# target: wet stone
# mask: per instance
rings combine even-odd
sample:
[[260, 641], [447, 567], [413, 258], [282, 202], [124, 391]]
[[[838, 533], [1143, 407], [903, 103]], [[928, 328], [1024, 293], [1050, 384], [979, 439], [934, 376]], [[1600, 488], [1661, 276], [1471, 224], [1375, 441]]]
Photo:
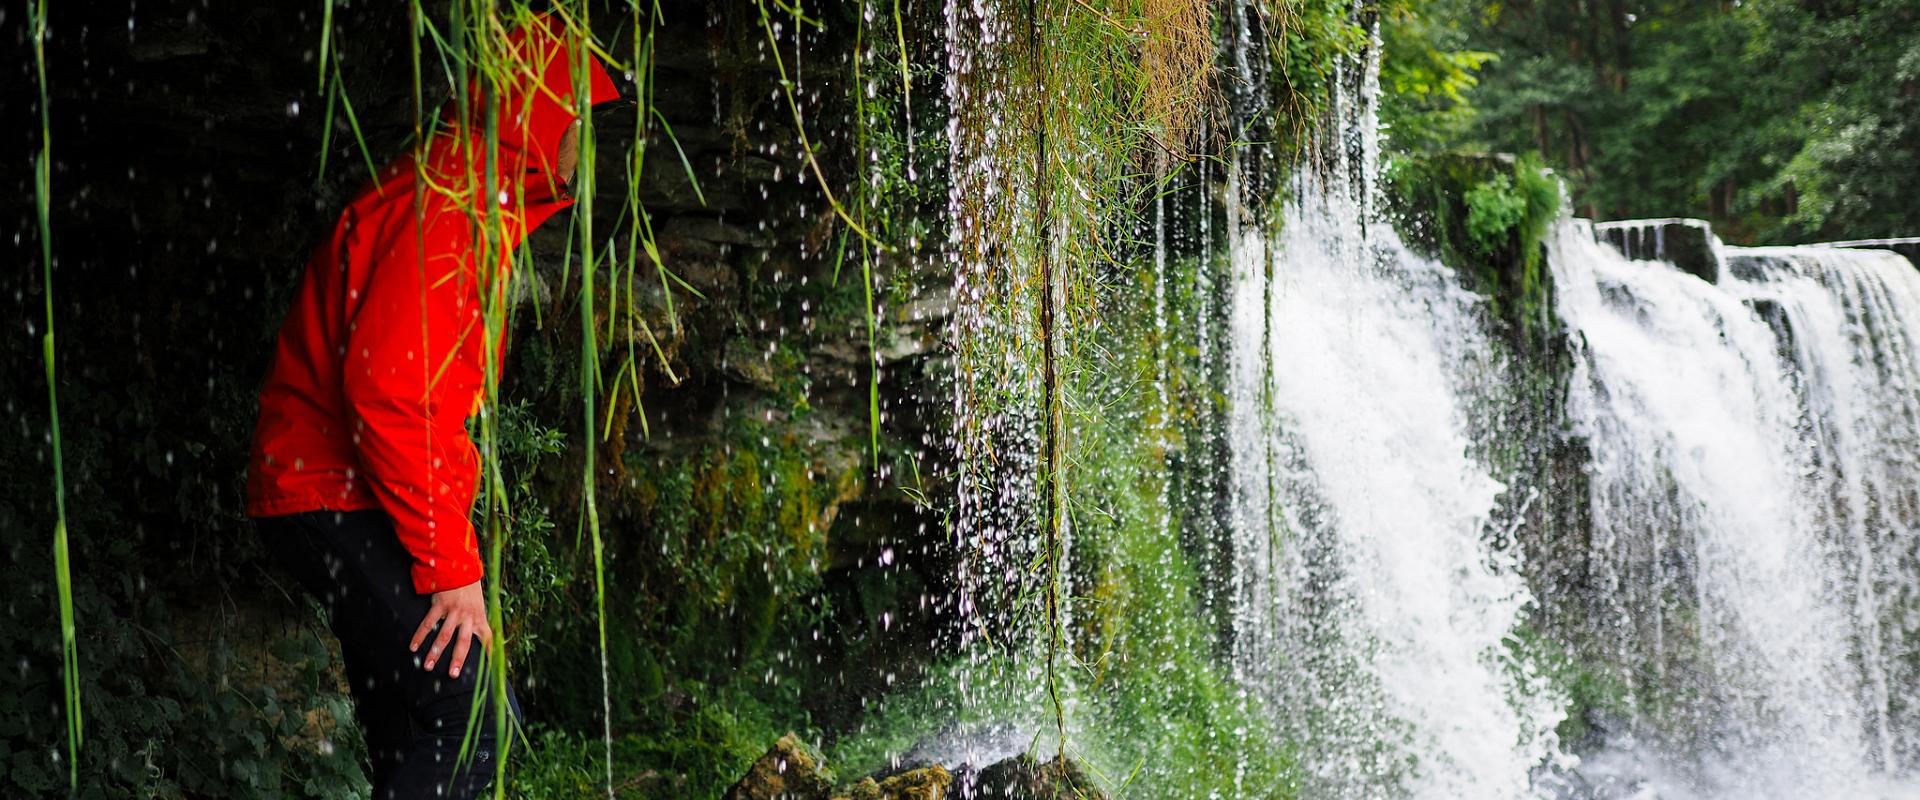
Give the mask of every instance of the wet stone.
[[769, 349], [765, 344], [744, 338], [736, 338], [726, 343], [723, 368], [726, 375], [734, 381], [768, 391], [777, 387], [773, 366], [766, 356]]
[[819, 758], [793, 734], [789, 733], [777, 741], [724, 796], [725, 800], [828, 800], [831, 790], [831, 777]]
[[1718, 283], [1721, 275], [1721, 262], [1718, 251], [1718, 242], [1707, 221], [1685, 218], [1635, 220], [1601, 223], [1594, 226], [1596, 237], [1631, 259], [1663, 261], [1710, 283]]
[[1028, 756], [1020, 755], [991, 765], [965, 780], [960, 796], [990, 800], [1108, 800], [1077, 763], [1062, 756], [1042, 764]]
[[953, 776], [943, 767], [936, 765], [904, 772], [878, 781], [871, 777], [864, 778], [849, 789], [847, 793], [835, 796], [832, 800], [940, 800], [950, 796], [949, 790], [953, 783]]
[[1882, 239], [1845, 241], [1826, 243], [1819, 246], [1853, 249], [1879, 249], [1890, 250], [1903, 256], [1920, 268], [1920, 237]]

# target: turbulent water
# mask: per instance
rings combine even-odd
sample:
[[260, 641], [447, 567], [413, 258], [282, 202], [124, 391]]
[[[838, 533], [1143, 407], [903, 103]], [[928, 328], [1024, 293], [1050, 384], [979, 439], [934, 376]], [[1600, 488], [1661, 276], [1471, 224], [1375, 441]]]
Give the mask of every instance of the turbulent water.
[[1303, 187], [1273, 244], [1270, 286], [1258, 268], [1269, 247], [1256, 236], [1244, 237], [1237, 250], [1234, 328], [1236, 449], [1243, 604], [1236, 658], [1242, 676], [1273, 695], [1283, 721], [1308, 747], [1309, 796], [1377, 796], [1391, 786], [1415, 797], [1513, 797], [1525, 793], [1529, 769], [1547, 756], [1556, 707], [1544, 693], [1526, 692], [1503, 647], [1529, 597], [1506, 557], [1483, 546], [1481, 531], [1502, 488], [1468, 453], [1467, 422], [1474, 377], [1491, 368], [1477, 299], [1457, 288], [1450, 270], [1407, 251], [1391, 233], [1363, 234], [1356, 208]]
[[1915, 476], [1920, 475], [1920, 352], [1920, 272], [1893, 252], [1816, 248], [1717, 249], [1723, 276], [1717, 285], [1655, 261], [1632, 261], [1594, 241], [1590, 229], [1568, 222], [1554, 235], [1550, 253], [1563, 316], [1579, 343], [1569, 398], [1570, 420], [1591, 448], [1591, 530], [1585, 628], [1593, 649], [1631, 689], [1637, 708], [1591, 765], [1588, 776], [1663, 797], [1917, 797], [1916, 652]]
[[[1323, 178], [1298, 181], [1276, 239], [1242, 229], [1233, 240], [1231, 427], [1237, 568], [1236, 675], [1272, 700], [1277, 723], [1304, 745], [1307, 796], [1736, 798], [1920, 797], [1920, 483], [1920, 270], [1893, 252], [1823, 248], [1712, 248], [1721, 280], [1714, 284], [1665, 262], [1629, 260], [1576, 220], [1560, 223], [1549, 242], [1559, 310], [1574, 349], [1565, 423], [1588, 453], [1585, 528], [1547, 546], [1572, 551], [1587, 567], [1581, 585], [1528, 588], [1508, 552], [1489, 550], [1482, 531], [1503, 487], [1468, 452], [1472, 409], [1496, 398], [1506, 368], [1491, 352], [1483, 309], [1444, 266], [1409, 252], [1386, 226], [1366, 226], [1365, 188]], [[1567, 701], [1506, 650], [1535, 592], [1554, 592], [1545, 622], [1618, 697], [1611, 708], [1588, 710], [1601, 733], [1571, 756], [1551, 734]]]
[[1262, 229], [1230, 230], [1233, 272], [1230, 326], [1234, 533], [1239, 601], [1234, 656], [1238, 677], [1271, 701], [1277, 725], [1303, 745], [1304, 797], [1517, 797], [1527, 794], [1530, 770], [1551, 756], [1560, 703], [1513, 659], [1506, 645], [1531, 598], [1508, 553], [1489, 549], [1481, 534], [1504, 487], [1470, 454], [1470, 419], [1501, 371], [1486, 335], [1484, 307], [1445, 266], [1411, 252], [1377, 214], [1377, 142], [1370, 79], [1357, 83], [1335, 167], [1307, 171], [1295, 180], [1275, 236]]
[[[1477, 410], [1500, 403], [1510, 369], [1490, 342], [1483, 306], [1445, 266], [1412, 253], [1375, 214], [1370, 118], [1348, 116], [1350, 166], [1296, 177], [1276, 235], [1253, 223], [1231, 224], [1230, 416], [1236, 596], [1233, 667], [1239, 679], [1271, 702], [1276, 725], [1302, 744], [1305, 796], [1691, 798], [1920, 797], [1920, 348], [1920, 270], [1896, 253], [1858, 248], [1723, 248], [1698, 224], [1680, 225], [1707, 245], [1684, 269], [1664, 259], [1666, 221], [1615, 232], [1628, 250], [1651, 241], [1664, 260], [1636, 261], [1597, 241], [1591, 224], [1562, 220], [1548, 242], [1559, 313], [1573, 352], [1563, 432], [1583, 445], [1584, 517], [1544, 546], [1586, 567], [1574, 585], [1526, 586], [1514, 552], [1492, 548], [1484, 532], [1504, 488], [1468, 441]], [[1589, 675], [1584, 741], [1560, 743], [1553, 733], [1570, 700], [1509, 645], [1532, 624], [1573, 655], [1559, 673]]]

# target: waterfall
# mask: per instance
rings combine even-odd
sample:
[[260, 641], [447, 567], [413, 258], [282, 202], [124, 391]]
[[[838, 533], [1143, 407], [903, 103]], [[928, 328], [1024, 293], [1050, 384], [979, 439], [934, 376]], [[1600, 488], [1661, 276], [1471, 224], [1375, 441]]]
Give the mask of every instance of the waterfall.
[[1920, 467], [1920, 351], [1920, 272], [1893, 252], [1820, 248], [1713, 248], [1718, 284], [1665, 262], [1634, 261], [1595, 241], [1592, 229], [1570, 220], [1554, 231], [1549, 252], [1562, 315], [1577, 343], [1568, 401], [1569, 422], [1591, 451], [1587, 595], [1555, 607], [1581, 610], [1584, 646], [1632, 692], [1634, 715], [1589, 761], [1587, 781], [1635, 783], [1658, 797], [1879, 797], [1920, 795], [1912, 777], [1917, 765], [1916, 600], [1916, 467]]
[[[1254, 479], [1240, 482], [1247, 500], [1236, 534], [1247, 575], [1238, 654], [1242, 672], [1270, 692], [1312, 755], [1306, 766], [1320, 796], [1375, 796], [1391, 783], [1418, 797], [1513, 797], [1525, 794], [1528, 770], [1547, 756], [1545, 733], [1557, 722], [1550, 703], [1510, 701], [1522, 693], [1503, 646], [1529, 597], [1506, 555], [1483, 547], [1481, 529], [1503, 487], [1467, 454], [1467, 403], [1461, 378], [1469, 365], [1485, 366], [1478, 302], [1455, 286], [1450, 270], [1406, 251], [1390, 234], [1362, 237], [1348, 207], [1311, 192], [1289, 204], [1276, 253], [1270, 304], [1270, 400], [1234, 414], [1264, 420], [1271, 434], [1236, 448], [1237, 470], [1266, 476], [1257, 459], [1269, 458], [1278, 488], [1269, 510]], [[1263, 345], [1236, 326], [1235, 353], [1253, 357]], [[1264, 248], [1249, 241], [1241, 249], [1257, 254]]]
[[1757, 309], [1770, 312], [1802, 389], [1802, 435], [1812, 450], [1817, 471], [1807, 485], [1816, 523], [1824, 533], [1824, 562], [1833, 565], [1823, 579], [1848, 618], [1865, 736], [1871, 765], [1892, 772], [1920, 769], [1920, 710], [1913, 707], [1920, 682], [1920, 575], [1916, 575], [1916, 526], [1920, 524], [1920, 499], [1913, 475], [1920, 458], [1916, 426], [1920, 414], [1920, 276], [1906, 260], [1887, 251], [1807, 248], [1733, 250], [1732, 271], [1747, 278], [1745, 291]]
[[[1087, 202], [1067, 178], [1022, 167], [1047, 149], [1042, 112], [1048, 97], [1012, 80], [1011, 22], [984, 6], [948, 3], [949, 263], [953, 277], [954, 609], [968, 647], [951, 706], [957, 731], [1011, 730], [1031, 753], [1067, 755], [1179, 797], [1247, 796], [1278, 780], [1313, 798], [1920, 798], [1920, 273], [1903, 257], [1871, 247], [1725, 248], [1704, 223], [1679, 220], [1593, 224], [1564, 218], [1544, 242], [1552, 279], [1518, 324], [1447, 266], [1410, 248], [1385, 218], [1377, 109], [1379, 40], [1334, 72], [1328, 112], [1295, 169], [1275, 151], [1258, 12], [1243, 0], [1224, 9], [1217, 60], [1235, 76], [1223, 85], [1222, 139], [1245, 144], [1195, 166], [1199, 185], [1154, 196], [1120, 262], [1083, 256], [1064, 332], [1042, 324], [1064, 309], [1044, 267], [1067, 243], [1053, 199]], [[1069, 478], [1061, 506], [1041, 472], [1057, 464]], [[1047, 513], [1074, 523], [1048, 539]], [[1199, 768], [1167, 754], [1201, 754]]]
[[[1446, 266], [1412, 253], [1378, 216], [1378, 132], [1374, 122], [1375, 70], [1352, 71], [1336, 102], [1335, 157], [1296, 176], [1275, 232], [1253, 224], [1231, 225], [1230, 418], [1237, 609], [1233, 656], [1238, 679], [1268, 702], [1278, 727], [1301, 744], [1306, 797], [1512, 798], [1529, 794], [1529, 772], [1551, 754], [1559, 704], [1515, 659], [1507, 646], [1531, 598], [1510, 554], [1488, 548], [1481, 534], [1504, 488], [1470, 453], [1470, 422], [1502, 369], [1486, 336], [1486, 310]], [[1228, 197], [1246, 191], [1230, 170]]]

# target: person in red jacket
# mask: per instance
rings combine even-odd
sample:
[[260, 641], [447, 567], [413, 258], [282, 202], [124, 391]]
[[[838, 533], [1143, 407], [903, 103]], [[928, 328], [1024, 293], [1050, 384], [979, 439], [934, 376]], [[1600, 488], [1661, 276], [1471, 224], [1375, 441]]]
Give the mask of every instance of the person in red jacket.
[[[263, 543], [326, 608], [343, 657], [372, 764], [375, 797], [473, 796], [485, 790], [493, 772], [494, 713], [483, 704], [477, 746], [466, 760], [456, 759], [473, 710], [478, 666], [492, 640], [481, 583], [483, 568], [470, 518], [480, 461], [464, 426], [481, 401], [488, 369], [498, 371], [502, 341], [489, 342], [485, 308], [502, 306], [513, 250], [527, 233], [568, 206], [579, 133], [572, 75], [575, 55], [559, 22], [542, 16], [505, 38], [512, 78], [494, 90], [498, 147], [491, 180], [482, 116], [449, 109], [441, 117], [452, 121], [388, 167], [345, 209], [328, 240], [312, 255], [281, 330], [263, 389], [248, 476], [248, 514], [257, 519]], [[614, 99], [618, 92], [598, 62], [588, 57], [590, 105]]]

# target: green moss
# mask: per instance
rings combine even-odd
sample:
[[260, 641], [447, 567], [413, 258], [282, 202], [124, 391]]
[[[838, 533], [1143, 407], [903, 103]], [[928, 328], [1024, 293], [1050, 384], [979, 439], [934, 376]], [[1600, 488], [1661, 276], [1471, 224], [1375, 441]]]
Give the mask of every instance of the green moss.
[[[654, 546], [632, 554], [650, 563], [638, 567], [639, 590], [652, 597], [672, 599], [673, 613], [642, 626], [642, 634], [664, 634], [669, 652], [682, 645], [707, 652], [706, 669], [722, 669], [763, 652], [786, 607], [818, 587], [828, 532], [838, 506], [858, 490], [854, 464], [830, 464], [827, 456], [847, 449], [847, 443], [802, 443], [795, 432], [754, 421], [737, 424], [724, 441], [691, 452], [636, 453], [627, 464], [632, 503], [621, 511], [621, 526], [639, 533]], [[729, 621], [728, 632], [718, 636], [709, 626], [716, 618]], [[717, 653], [723, 644], [730, 657]]]
[[[659, 709], [647, 726], [616, 735], [613, 745], [615, 796], [624, 800], [678, 800], [691, 797], [720, 797], [777, 738], [803, 721], [781, 706], [793, 698], [766, 695], [745, 687], [722, 688], [691, 681], [674, 686], [672, 707]], [[522, 800], [569, 800], [605, 793], [605, 763], [603, 743], [599, 738], [552, 726], [536, 733], [531, 751], [522, 757], [507, 795]]]
[[1510, 175], [1498, 173], [1468, 189], [1464, 199], [1468, 211], [1465, 223], [1470, 240], [1476, 249], [1484, 252], [1496, 250], [1521, 222], [1526, 210], [1526, 199], [1515, 190]]
[[[1270, 727], [1257, 705], [1231, 678], [1218, 652], [1216, 621], [1204, 615], [1209, 589], [1203, 577], [1227, 566], [1182, 543], [1203, 535], [1211, 507], [1185, 507], [1173, 497], [1174, 453], [1190, 454], [1208, 445], [1214, 388], [1180, 353], [1195, 346], [1203, 328], [1177, 324], [1199, 316], [1198, 295], [1169, 291], [1169, 325], [1158, 324], [1153, 306], [1130, 288], [1153, 281], [1151, 262], [1143, 259], [1131, 273], [1114, 273], [1100, 309], [1104, 336], [1136, 346], [1088, 349], [1072, 390], [1085, 406], [1074, 418], [1075, 473], [1072, 553], [1077, 691], [1085, 697], [1087, 762], [1117, 791], [1130, 775], [1142, 792], [1161, 797], [1249, 796], [1292, 797], [1293, 745]], [[1170, 280], [1191, 280], [1205, 264], [1183, 258], [1169, 264]], [[1097, 735], [1097, 731], [1127, 731], [1121, 736]], [[1155, 384], [1166, 376], [1165, 397]]]
[[1442, 154], [1397, 160], [1388, 166], [1387, 180], [1409, 242], [1469, 277], [1472, 286], [1487, 298], [1491, 310], [1504, 327], [1510, 342], [1525, 352], [1536, 352], [1552, 332], [1550, 285], [1542, 254], [1543, 240], [1559, 213], [1560, 193], [1558, 182], [1534, 156]]
[[1531, 625], [1521, 625], [1507, 641], [1516, 684], [1524, 686], [1544, 678], [1544, 685], [1535, 688], [1565, 700], [1564, 716], [1555, 732], [1563, 747], [1576, 751], [1593, 746], [1599, 730], [1594, 724], [1604, 718], [1624, 719], [1631, 715], [1635, 702], [1628, 684], [1600, 660], [1583, 658]]
[[[721, 416], [730, 420], [710, 439], [636, 446], [626, 451], [615, 485], [603, 490], [608, 554], [607, 600], [609, 637], [607, 655], [616, 743], [615, 771], [655, 775], [635, 797], [715, 796], [783, 730], [808, 728], [803, 677], [793, 674], [799, 646], [827, 608], [818, 597], [830, 530], [840, 507], [861, 489], [864, 441], [814, 440], [806, 431], [806, 412], [788, 399], [750, 395]], [[597, 670], [581, 669], [582, 655], [596, 652], [590, 553], [578, 537], [561, 534], [547, 543], [564, 579], [532, 627], [540, 646], [522, 659], [523, 695], [544, 711], [541, 717], [554, 737], [599, 730], [602, 690]], [[532, 771], [564, 777], [576, 772], [544, 758]]]

